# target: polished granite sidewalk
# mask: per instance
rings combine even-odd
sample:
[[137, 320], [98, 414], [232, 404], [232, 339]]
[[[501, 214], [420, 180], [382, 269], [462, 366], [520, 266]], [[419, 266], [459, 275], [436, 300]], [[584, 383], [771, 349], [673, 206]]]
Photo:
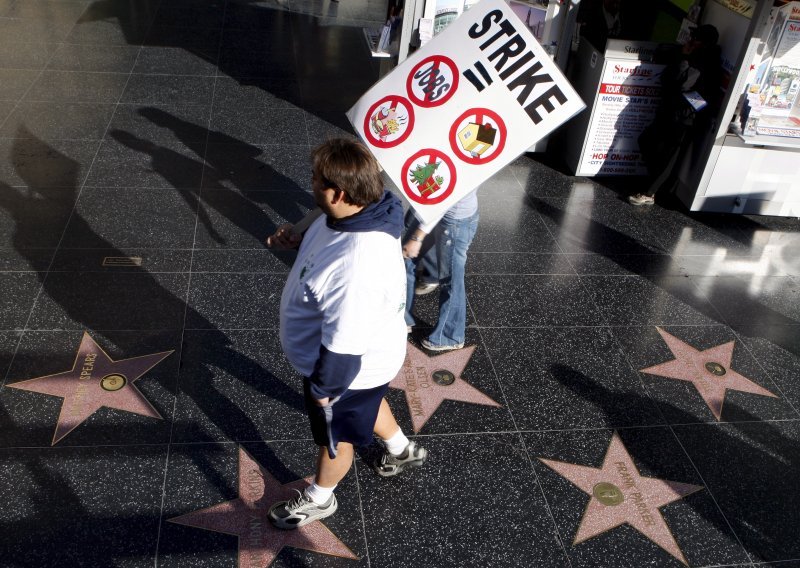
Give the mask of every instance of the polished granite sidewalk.
[[468, 259], [469, 326], [465, 350], [435, 357], [417, 346], [436, 316], [435, 293], [420, 298], [406, 365], [393, 382], [389, 398], [400, 422], [431, 454], [425, 466], [393, 479], [378, 478], [365, 463], [376, 448], [367, 448], [338, 490], [338, 514], [295, 533], [278, 532], [265, 521], [264, 509], [313, 472], [313, 447], [302, 407], [301, 380], [281, 353], [277, 332], [279, 296], [294, 255], [265, 250], [262, 240], [284, 221], [297, 221], [312, 205], [308, 153], [320, 140], [350, 132], [343, 112], [379, 77], [379, 63], [369, 58], [360, 27], [382, 21], [386, 3], [369, 0], [97, 0], [0, 0], [0, 555], [0, 567], [84, 566], [577, 567], [800, 566], [800, 224], [797, 219], [689, 214], [678, 207], [633, 208], [617, 192], [589, 179], [568, 177], [530, 157], [521, 157], [481, 188], [481, 222]]

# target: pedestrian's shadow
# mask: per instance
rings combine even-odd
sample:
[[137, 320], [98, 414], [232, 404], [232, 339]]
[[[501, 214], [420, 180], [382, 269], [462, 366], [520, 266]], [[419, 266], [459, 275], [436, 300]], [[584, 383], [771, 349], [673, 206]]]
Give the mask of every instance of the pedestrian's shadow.
[[[258, 157], [267, 159], [266, 150], [217, 131], [207, 129], [179, 118], [158, 108], [144, 107], [137, 112], [157, 125], [169, 129], [177, 139], [204, 159], [205, 165], [203, 176], [203, 202], [208, 204], [230, 220], [263, 240], [265, 228], [270, 234], [277, 226], [255, 203], [264, 204], [280, 219], [293, 223], [302, 218], [314, 205], [310, 194], [294, 180], [282, 174]], [[207, 133], [207, 143], [198, 141]], [[310, 173], [310, 161], [307, 168]]]
[[[82, 448], [41, 451], [9, 452], [3, 456], [3, 473], [16, 473], [14, 498], [7, 496], [16, 506], [15, 515], [2, 515], [0, 530], [13, 537], [3, 539], [3, 566], [101, 566], [135, 563], [152, 558], [156, 536], [153, 529], [158, 517], [161, 499], [154, 487], [162, 488], [163, 472], [160, 467], [150, 468], [154, 463], [163, 465], [166, 451], [163, 447], [143, 445], [138, 446], [107, 448]], [[206, 548], [200, 538], [192, 541], [193, 550]], [[147, 480], [147, 474], [142, 475], [143, 465], [155, 473]], [[128, 493], [123, 496], [120, 488], [126, 488]]]
[[[800, 472], [800, 448], [796, 439], [789, 438], [776, 424], [762, 420], [743, 409], [726, 404], [731, 414], [742, 420], [737, 422], [704, 424], [698, 417], [683, 410], [672, 403], [659, 400], [656, 404], [688, 460], [697, 469], [719, 509], [700, 506], [695, 500], [687, 499], [686, 503], [699, 505], [694, 510], [723, 536], [733, 531], [748, 553], [758, 560], [773, 561], [795, 558], [800, 554], [797, 537], [798, 515], [800, 508], [800, 494], [794, 489], [794, 481]], [[566, 365], [556, 364], [549, 369], [553, 377], [579, 397], [591, 402], [606, 413], [612, 423], [620, 408], [639, 408], [655, 404], [650, 398], [633, 392], [613, 392], [584, 374]], [[625, 444], [637, 465], [652, 472], [659, 472], [670, 460], [666, 453], [655, 451], [636, 451], [635, 445]], [[637, 433], [648, 429], [627, 428], [619, 431], [623, 438], [635, 439]], [[699, 484], [698, 480], [673, 480]], [[658, 473], [646, 476], [661, 477]]]
[[[151, 169], [162, 176], [178, 192], [192, 212], [196, 211], [199, 223], [213, 242], [214, 248], [264, 248], [264, 239], [283, 222], [296, 222], [314, 207], [313, 197], [289, 178], [255, 158], [262, 153], [261, 149], [217, 132], [209, 132], [209, 139], [225, 140], [221, 143], [209, 144], [207, 153], [205, 139], [198, 140], [198, 132], [205, 133], [206, 129], [175, 117], [159, 109], [145, 108], [139, 112], [156, 124], [170, 129], [180, 141], [201, 159], [195, 160], [165, 146], [159, 145], [122, 130], [113, 130], [108, 134], [123, 145], [150, 156]], [[196, 183], [187, 172], [194, 172], [203, 167], [202, 189], [198, 188]], [[273, 251], [274, 256], [287, 266], [291, 264], [294, 256]], [[196, 246], [202, 249], [205, 239], [201, 233], [196, 238]], [[258, 187], [256, 191], [240, 191], [240, 185], [246, 188]], [[231, 156], [235, 156], [236, 168], [231, 168]], [[251, 179], [254, 171], [258, 180]]]
[[[234, 557], [239, 549], [250, 545], [225, 535], [215, 538], [199, 529], [170, 523], [162, 525], [159, 536], [153, 531], [161, 514], [163, 520], [191, 511], [165, 512], [160, 493], [164, 474], [160, 467], [145, 467], [164, 463], [166, 448], [159, 446], [135, 445], [130, 447], [78, 448], [47, 453], [33, 452], [16, 452], [4, 457], [4, 471], [17, 473], [19, 493], [15, 495], [26, 502], [13, 518], [0, 518], [0, 530], [15, 537], [4, 542], [5, 566], [51, 566], [58, 562], [63, 565], [110, 566], [113, 561], [138, 564], [152, 560], [155, 541], [159, 540], [159, 554], [198, 558], [203, 555], [216, 555], [223, 551]], [[230, 479], [220, 461], [236, 453], [223, 446], [206, 446], [201, 451], [183, 448], [220, 498], [220, 502], [238, 497], [239, 489], [236, 477]], [[272, 449], [266, 444], [248, 444], [247, 449], [259, 464], [269, 463]], [[292, 566], [303, 565], [303, 553], [287, 547], [280, 554], [281, 560]], [[121, 463], [140, 468], [133, 476], [133, 481], [117, 479]], [[120, 498], [120, 488], [136, 492], [136, 499]], [[313, 542], [301, 538], [294, 544], [299, 548], [312, 548]], [[237, 512], [232, 510], [227, 513], [233, 526], [237, 523]], [[165, 531], [171, 531], [170, 538], [164, 538]], [[44, 541], [48, 542], [47, 548], [39, 545]], [[76, 484], [76, 475], [83, 481]], [[289, 476], [287, 483], [297, 478]], [[113, 478], [117, 483], [106, 483]]]
[[[237, 403], [217, 387], [217, 368], [235, 378], [252, 390], [277, 401], [295, 412], [304, 412], [303, 398], [299, 392], [268, 371], [260, 363], [236, 350], [234, 340], [199, 313], [182, 298], [163, 286], [159, 280], [142, 267], [127, 267], [125, 273], [116, 273], [111, 277], [119, 281], [136, 282], [134, 290], [146, 291], [146, 296], [135, 299], [143, 305], [154, 303], [168, 313], [182, 313], [209, 333], [196, 334], [197, 344], [192, 346], [194, 352], [202, 354], [202, 363], [193, 366], [194, 375], [181, 375], [180, 384], [164, 385], [178, 398], [188, 394], [193, 402], [229, 440], [261, 440], [261, 434], [252, 417], [244, 413]], [[0, 182], [0, 206], [9, 213], [14, 223], [12, 245], [34, 267], [37, 258], [34, 251], [24, 245], [48, 221], [49, 203], [65, 200], [75, 202], [81, 165], [25, 131], [25, 140], [17, 139], [12, 146], [11, 161], [26, 187], [20, 189]], [[96, 328], [97, 313], [115, 314], [117, 299], [113, 290], [100, 290], [88, 278], [77, 293], [74, 286], [62, 286], [63, 279], [53, 279], [51, 271], [38, 271], [41, 288], [38, 303], [46, 296], [56, 304], [70, 322], [69, 326], [89, 330], [93, 337], [112, 341], [113, 333]], [[37, 162], [25, 159], [35, 145], [38, 154], [48, 152], [56, 157], [60, 170], [67, 172], [65, 186], [56, 188], [41, 187]], [[70, 219], [70, 229], [89, 236], [94, 244], [107, 256], [127, 256], [126, 252], [119, 249], [96, 233], [75, 208]], [[163, 345], [164, 350], [174, 348], [182, 358], [185, 346]], [[283, 471], [276, 474], [288, 478], [297, 478], [292, 472]], [[5, 424], [3, 428], [15, 428], [13, 422]], [[282, 468], [276, 458], [271, 465]]]

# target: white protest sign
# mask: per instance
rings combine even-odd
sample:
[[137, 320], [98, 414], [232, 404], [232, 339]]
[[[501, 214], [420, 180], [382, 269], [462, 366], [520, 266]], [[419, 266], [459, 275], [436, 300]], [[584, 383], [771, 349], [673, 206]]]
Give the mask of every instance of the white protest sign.
[[347, 114], [355, 130], [422, 218], [427, 221], [435, 219], [460, 199], [553, 130], [584, 108], [583, 102], [525, 25], [503, 0], [481, 0], [369, 90]]

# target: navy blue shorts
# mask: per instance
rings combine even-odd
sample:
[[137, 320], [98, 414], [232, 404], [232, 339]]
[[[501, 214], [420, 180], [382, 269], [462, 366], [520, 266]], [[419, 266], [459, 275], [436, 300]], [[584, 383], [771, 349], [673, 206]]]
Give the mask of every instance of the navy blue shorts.
[[357, 390], [348, 390], [334, 403], [325, 407], [318, 406], [310, 393], [308, 378], [304, 382], [305, 405], [309, 417], [313, 438], [317, 445], [327, 447], [330, 458], [335, 458], [337, 442], [348, 442], [356, 447], [369, 445], [372, 441], [373, 431], [381, 402], [388, 389], [388, 383], [371, 389]]

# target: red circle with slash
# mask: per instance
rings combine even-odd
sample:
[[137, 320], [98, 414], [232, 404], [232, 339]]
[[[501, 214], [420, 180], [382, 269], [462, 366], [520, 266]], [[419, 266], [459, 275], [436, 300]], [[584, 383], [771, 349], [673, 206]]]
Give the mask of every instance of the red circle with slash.
[[[435, 55], [426, 58], [412, 68], [406, 82], [407, 94], [412, 102], [424, 108], [431, 108], [445, 104], [455, 93], [458, 87], [459, 79], [459, 73], [456, 64], [448, 57], [441, 55]], [[415, 87], [420, 91], [422, 96], [418, 96]], [[434, 95], [437, 97], [432, 99], [430, 95]], [[423, 90], [428, 88], [430, 92]], [[430, 67], [426, 68], [429, 63]], [[442, 81], [438, 82], [441, 77]]]
[[[507, 129], [505, 124], [501, 117], [494, 111], [484, 108], [472, 108], [465, 112], [455, 120], [450, 130], [449, 137], [451, 147], [456, 156], [465, 162], [476, 165], [486, 164], [499, 156], [504, 148], [507, 136]], [[458, 136], [459, 131], [464, 123], [472, 117], [476, 117], [472, 123], [478, 125], [484, 125], [487, 118], [494, 123], [496, 134], [499, 138], [496, 144], [492, 144], [492, 148], [489, 155], [484, 157], [483, 155], [474, 156], [459, 143]]]
[[[457, 174], [453, 161], [449, 156], [440, 151], [433, 149], [422, 149], [409, 158], [404, 164], [402, 169], [403, 179], [402, 177], [403, 188], [408, 198], [417, 203], [428, 205], [439, 204], [452, 194], [456, 184]], [[442, 189], [436, 183], [432, 173], [428, 180], [423, 180], [426, 187], [422, 188], [418, 185], [417, 192], [412, 190], [409, 175], [412, 166], [422, 157], [427, 158], [426, 164], [432, 164], [439, 160], [449, 169], [449, 177], [447, 186]], [[426, 195], [433, 195], [427, 198]]]
[[[415, 118], [413, 106], [406, 98], [396, 95], [390, 95], [381, 99], [370, 107], [365, 117], [363, 128], [365, 137], [369, 143], [378, 148], [391, 148], [400, 144], [408, 138], [412, 131], [414, 126]], [[386, 118], [393, 109], [397, 109], [400, 105], [407, 111], [407, 121], [404, 128], [398, 137], [388, 140], [381, 139], [380, 133], [375, 133], [378, 126], [373, 119], [379, 112], [384, 110], [384, 105], [387, 109]], [[384, 138], [388, 138], [392, 136], [391, 134]]]

